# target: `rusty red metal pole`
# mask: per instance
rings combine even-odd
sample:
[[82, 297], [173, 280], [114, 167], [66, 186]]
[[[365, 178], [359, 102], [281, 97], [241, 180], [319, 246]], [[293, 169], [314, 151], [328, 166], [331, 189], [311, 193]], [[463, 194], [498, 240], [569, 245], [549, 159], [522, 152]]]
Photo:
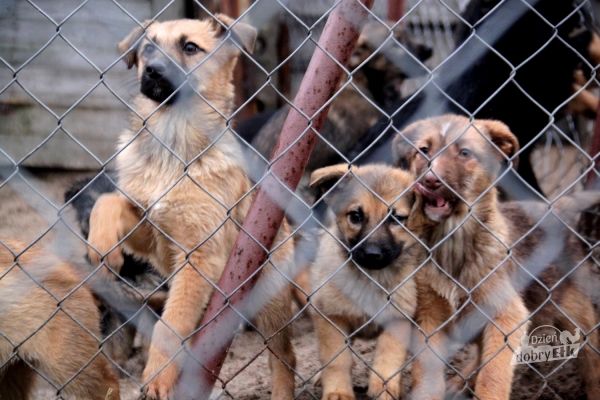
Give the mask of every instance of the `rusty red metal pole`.
[[234, 18], [236, 18], [239, 16], [240, 10], [239, 4], [238, 0], [221, 0], [220, 5], [220, 10], [222, 13]]
[[[195, 394], [194, 398], [208, 398], [235, 333], [241, 321], [238, 315], [228, 304], [236, 305], [243, 304], [257, 279], [256, 276], [240, 287], [245, 281], [249, 279], [266, 260], [267, 254], [263, 249], [270, 249], [284, 217], [284, 210], [280, 207], [297, 187], [315, 143], [315, 134], [307, 128], [310, 122], [292, 107], [287, 117], [272, 158], [282, 157], [272, 164], [271, 173], [288, 187], [284, 189], [274, 178], [265, 180], [257, 192], [218, 284], [220, 288], [228, 297], [214, 291], [197, 333], [192, 339], [191, 352], [203, 364], [198, 377], [197, 372], [190, 378], [191, 368], [184, 368], [179, 386], [188, 385], [183, 390]], [[316, 47], [294, 102], [295, 106], [308, 116], [313, 116], [312, 126], [319, 130], [327, 114], [327, 109], [315, 115], [331, 97], [339, 86], [343, 71], [332, 58], [345, 66], [354, 49], [361, 27], [365, 21], [373, 0], [344, 0], [337, 6], [328, 19], [318, 43], [326, 52]], [[291, 147], [283, 153], [293, 143]]]
[[403, 0], [388, 0], [388, 19], [391, 21], [395, 22], [399, 20], [404, 14], [404, 5], [405, 1]]
[[594, 169], [589, 172], [586, 178], [585, 187], [590, 189], [598, 178], [595, 171], [598, 171], [600, 168], [600, 110], [600, 102], [599, 106], [596, 112], [596, 117], [594, 127], [594, 132], [590, 146], [589, 155], [592, 157], [597, 157], [594, 163]]

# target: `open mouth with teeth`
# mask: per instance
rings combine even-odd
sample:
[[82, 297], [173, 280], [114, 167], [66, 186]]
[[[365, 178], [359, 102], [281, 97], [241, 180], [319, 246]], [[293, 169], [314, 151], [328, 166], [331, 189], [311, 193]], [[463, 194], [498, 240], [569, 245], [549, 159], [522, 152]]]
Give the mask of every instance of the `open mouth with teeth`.
[[454, 206], [454, 201], [451, 197], [439, 190], [432, 190], [420, 183], [417, 183], [414, 190], [423, 196], [424, 210], [427, 217], [434, 221], [440, 221], [448, 217], [452, 213]]

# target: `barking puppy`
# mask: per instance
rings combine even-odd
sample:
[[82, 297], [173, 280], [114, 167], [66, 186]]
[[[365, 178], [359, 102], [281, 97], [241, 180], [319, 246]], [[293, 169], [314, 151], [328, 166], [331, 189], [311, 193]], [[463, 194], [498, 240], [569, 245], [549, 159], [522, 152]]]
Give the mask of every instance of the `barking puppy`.
[[345, 339], [350, 336], [379, 334], [369, 382], [369, 394], [372, 398], [387, 399], [398, 398], [401, 394], [401, 372], [406, 356], [406, 347], [410, 340], [410, 319], [414, 316], [416, 305], [416, 285], [411, 275], [424, 259], [424, 249], [412, 232], [416, 227], [408, 220], [414, 197], [411, 188], [413, 177], [405, 171], [381, 165], [373, 165], [350, 169], [346, 163], [314, 170], [310, 185], [321, 194], [326, 193], [324, 200], [333, 213], [327, 232], [322, 233], [316, 260], [310, 270], [314, 310], [312, 314], [318, 339], [320, 360], [324, 368], [322, 375], [323, 399], [355, 399], [351, 379], [352, 356]]
[[80, 399], [116, 400], [120, 398], [118, 381], [104, 355], [98, 352], [100, 333], [100, 315], [91, 292], [86, 286], [81, 286], [82, 279], [71, 266], [57, 259], [53, 255], [30, 249], [15, 258], [27, 246], [22, 243], [4, 240], [0, 246], [0, 325], [0, 398], [8, 400], [33, 399], [32, 387], [40, 374], [63, 394]]
[[422, 239], [431, 248], [432, 260], [417, 273], [418, 297], [417, 321], [427, 339], [418, 332], [419, 349], [413, 371], [415, 398], [440, 399], [444, 397], [445, 389], [442, 358], [451, 343], [446, 343], [453, 335], [464, 342], [480, 338], [482, 365], [475, 382], [475, 396], [480, 399], [509, 399], [513, 377], [512, 352], [518, 348], [526, 331], [528, 312], [520, 295], [511, 280], [512, 263], [508, 257], [506, 244], [510, 240], [508, 223], [499, 210], [494, 182], [505, 159], [513, 156], [519, 147], [517, 139], [503, 123], [490, 120], [475, 120], [471, 125], [467, 118], [456, 116], [443, 116], [411, 124], [394, 139], [394, 147], [397, 163], [409, 169], [420, 178], [415, 187], [417, 194], [415, 209], [426, 219], [436, 224], [425, 232]]
[[[249, 181], [241, 164], [241, 152], [222, 115], [231, 115], [233, 107], [233, 71], [242, 46], [248, 51], [252, 50], [256, 34], [255, 28], [239, 23], [227, 30], [222, 27], [233, 22], [228, 17], [219, 16], [220, 21], [180, 20], [149, 24], [145, 30], [136, 29], [117, 46], [129, 67], [137, 66], [141, 94], [135, 98], [135, 108], [146, 120], [134, 118], [131, 128], [120, 137], [121, 149], [117, 159], [118, 186], [127, 196], [116, 193], [100, 196], [90, 216], [89, 257], [96, 264], [104, 260], [111, 268], [118, 269], [122, 263], [121, 246], [128, 252], [147, 261], [169, 280], [169, 295], [160, 320], [155, 325], [143, 378], [147, 397], [164, 399], [178, 396], [174, 389], [183, 362], [181, 349], [200, 321], [213, 289], [221, 274], [251, 200]], [[284, 286], [257, 317], [259, 329], [269, 340], [273, 400], [293, 398], [294, 378], [291, 369], [295, 363], [286, 325], [291, 313], [288, 287]], [[273, 263], [281, 264], [292, 257], [290, 245], [283, 244], [272, 256]], [[236, 44], [224, 40], [230, 37]]]
[[[462, 283], [466, 276], [469, 258], [487, 234], [502, 235], [499, 244], [505, 253], [512, 248], [512, 258], [520, 267], [507, 265], [514, 288], [523, 294], [527, 309], [536, 311], [530, 316], [534, 327], [550, 324], [562, 330], [580, 328], [589, 339], [577, 360], [585, 385], [588, 398], [598, 398], [600, 358], [594, 350], [598, 345], [598, 332], [594, 331], [597, 320], [585, 282], [589, 282], [592, 267], [583, 254], [581, 243], [577, 236], [563, 226], [564, 222], [574, 227], [580, 211], [597, 202], [600, 196], [593, 191], [559, 199], [553, 208], [561, 220], [552, 221], [554, 217], [543, 217], [548, 208], [544, 202], [511, 202], [496, 204], [494, 190], [484, 193], [493, 183], [501, 167], [502, 153], [510, 158], [519, 147], [505, 125], [495, 121], [475, 121], [472, 128], [464, 117], [446, 116], [415, 123], [399, 134], [393, 143], [397, 163], [424, 175], [418, 188], [417, 203], [422, 202], [425, 216], [438, 224], [427, 240], [433, 245], [450, 232], [449, 242], [456, 238], [465, 246], [445, 254], [439, 251], [449, 251], [446, 244], [440, 245], [434, 255], [443, 255], [435, 261], [453, 278]], [[451, 299], [462, 289], [449, 287], [434, 287], [439, 296], [438, 305], [448, 307]], [[480, 249], [481, 271], [486, 274], [498, 264]], [[469, 378], [476, 374], [476, 368], [487, 362], [485, 357], [473, 363], [471, 371], [462, 371], [461, 376]], [[497, 221], [502, 221], [510, 227], [507, 233]], [[431, 171], [427, 172], [426, 158], [431, 158]], [[466, 203], [472, 205], [472, 213], [469, 217]], [[561, 382], [552, 382], [553, 373], [548, 384], [560, 386]], [[455, 231], [442, 230], [458, 226], [463, 225]], [[542, 258], [536, 258], [535, 253], [545, 253]], [[483, 280], [495, 277], [499, 270]], [[483, 382], [479, 376], [475, 382], [477, 394], [477, 382]], [[463, 386], [464, 380], [460, 380], [455, 386]], [[496, 375], [497, 381], [508, 378]], [[435, 282], [435, 278], [428, 276], [429, 282]]]

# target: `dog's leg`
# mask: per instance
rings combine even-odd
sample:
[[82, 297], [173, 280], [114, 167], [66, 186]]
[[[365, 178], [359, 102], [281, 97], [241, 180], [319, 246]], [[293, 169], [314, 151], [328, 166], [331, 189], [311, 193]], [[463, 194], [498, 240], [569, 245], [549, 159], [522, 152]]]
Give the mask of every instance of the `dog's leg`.
[[321, 365], [324, 366], [321, 377], [323, 391], [322, 400], [353, 400], [355, 397], [351, 380], [351, 371], [353, 363], [351, 352], [347, 349], [346, 336], [350, 328], [345, 320], [334, 317], [330, 317], [331, 322], [316, 313], [313, 316], [313, 321], [318, 340], [319, 354]]
[[413, 386], [411, 399], [418, 400], [440, 400], [444, 398], [445, 389], [444, 364], [446, 345], [446, 335], [444, 331], [438, 329], [450, 315], [449, 307], [446, 301], [435, 293], [433, 289], [420, 283], [418, 287], [417, 310], [416, 320], [423, 333], [413, 329], [415, 348], [414, 354], [416, 358], [412, 370]]
[[270, 301], [258, 315], [257, 322], [261, 334], [269, 339], [267, 344], [269, 349], [269, 366], [271, 370], [272, 378], [272, 390], [271, 399], [276, 400], [290, 400], [294, 399], [294, 380], [295, 356], [291, 342], [291, 328], [285, 325], [290, 323], [291, 319], [291, 294], [288, 286], [286, 286], [279, 295]]
[[188, 263], [184, 255], [177, 256], [174, 268], [180, 268], [175, 274], [170, 282], [169, 294], [161, 317], [154, 327], [146, 365], [142, 376], [145, 387], [146, 397], [150, 399], [166, 399], [173, 394], [180, 370], [179, 365], [183, 365], [183, 361], [177, 355], [186, 353], [180, 353], [183, 339], [187, 338], [197, 326], [210, 298], [213, 289], [211, 284], [198, 271], [210, 274], [206, 277], [214, 282], [218, 280], [218, 275], [226, 261], [222, 256], [217, 256], [217, 251], [211, 252], [214, 247], [208, 242], [202, 247], [191, 254]]
[[308, 265], [306, 265], [301, 268], [299, 272], [294, 279], [295, 282], [298, 287], [294, 286], [292, 289], [292, 294], [294, 300], [300, 308], [305, 307], [308, 303], [307, 298], [307, 294], [311, 292], [310, 285], [310, 275], [308, 269]]
[[398, 320], [390, 323], [380, 335], [377, 340], [373, 366], [369, 379], [368, 394], [371, 398], [383, 400], [390, 400], [400, 398], [402, 390], [402, 374], [400, 370], [406, 358], [406, 343], [410, 343], [410, 334], [411, 330], [410, 323], [405, 320]]
[[[291, 304], [292, 300], [291, 288], [287, 280], [283, 275], [294, 260], [294, 247], [292, 241], [286, 241], [272, 254], [273, 264], [269, 263], [267, 269], [262, 272], [261, 279], [267, 286], [274, 285], [272, 290], [268, 293], [280, 293], [269, 301], [258, 316], [259, 329], [265, 334], [271, 336], [275, 334], [268, 343], [269, 351], [269, 364], [272, 375], [272, 400], [294, 400], [295, 377], [294, 372], [296, 360], [291, 341], [292, 334], [290, 325], [292, 318]], [[289, 236], [289, 229], [285, 221], [276, 239], [277, 244]]]
[[[520, 347], [521, 339], [527, 330], [527, 324], [522, 323], [528, 319], [529, 313], [518, 293], [513, 293], [507, 301], [498, 308], [493, 323], [487, 324], [482, 333], [482, 344], [481, 359], [482, 367], [477, 376], [475, 383], [475, 397], [484, 400], [509, 400], [514, 372], [514, 367], [511, 363], [513, 352]], [[491, 304], [485, 301], [480, 302], [474, 300], [479, 304]], [[488, 292], [494, 289], [488, 288]]]
[[[100, 196], [94, 205], [90, 215], [88, 242], [88, 257], [93, 265], [98, 265], [104, 256], [105, 261], [117, 274], [124, 262], [121, 248], [118, 244], [121, 239], [131, 233], [140, 220], [134, 206], [124, 197], [117, 193], [108, 193]], [[144, 224], [126, 239], [135, 250], [141, 250], [149, 244], [150, 228]]]
[[565, 290], [559, 306], [562, 311], [558, 311], [561, 317], [560, 325], [562, 329], [568, 329], [572, 332], [574, 327], [569, 319], [573, 320], [581, 330], [587, 334], [588, 341], [581, 349], [577, 358], [579, 373], [583, 378], [588, 399], [600, 399], [600, 354], [596, 352], [600, 350], [600, 341], [598, 329], [592, 330], [598, 322], [596, 314], [592, 303], [588, 296], [580, 291], [576, 286], [570, 284]]

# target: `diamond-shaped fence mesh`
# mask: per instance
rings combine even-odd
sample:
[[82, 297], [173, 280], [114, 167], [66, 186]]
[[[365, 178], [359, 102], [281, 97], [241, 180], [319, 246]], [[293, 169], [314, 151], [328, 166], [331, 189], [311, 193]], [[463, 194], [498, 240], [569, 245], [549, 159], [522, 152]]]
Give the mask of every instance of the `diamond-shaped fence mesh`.
[[599, 86], [600, 38], [594, 15], [600, 10], [596, 0], [231, 0], [223, 1], [175, 0], [10, 0], [0, 3], [0, 335], [0, 398], [5, 399], [367, 399], [600, 399], [600, 202], [598, 158], [600, 151]]

